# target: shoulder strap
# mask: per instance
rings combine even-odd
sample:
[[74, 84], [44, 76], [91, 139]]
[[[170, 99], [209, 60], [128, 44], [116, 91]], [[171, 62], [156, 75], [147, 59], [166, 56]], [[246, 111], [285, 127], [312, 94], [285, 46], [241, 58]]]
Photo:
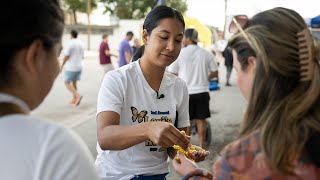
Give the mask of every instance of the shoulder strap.
[[13, 114], [27, 114], [27, 112], [17, 105], [12, 103], [6, 102], [0, 102], [0, 116], [3, 116]]

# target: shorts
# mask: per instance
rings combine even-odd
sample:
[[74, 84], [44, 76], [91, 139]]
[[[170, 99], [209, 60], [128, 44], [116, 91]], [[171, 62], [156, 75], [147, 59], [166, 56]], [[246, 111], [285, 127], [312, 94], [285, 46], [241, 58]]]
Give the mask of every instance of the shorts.
[[64, 78], [65, 76], [65, 82], [69, 83], [73, 81], [77, 81], [80, 80], [81, 72], [81, 71], [74, 72], [72, 71], [65, 71]]
[[191, 94], [189, 97], [189, 112], [190, 120], [196, 119], [200, 119], [204, 120], [209, 117], [211, 117], [209, 104], [210, 98], [210, 96], [208, 92], [204, 92], [204, 93], [195, 94]]
[[102, 67], [105, 73], [107, 73], [109, 71], [113, 70], [114, 68], [112, 64], [111, 63], [109, 64], [101, 64]]

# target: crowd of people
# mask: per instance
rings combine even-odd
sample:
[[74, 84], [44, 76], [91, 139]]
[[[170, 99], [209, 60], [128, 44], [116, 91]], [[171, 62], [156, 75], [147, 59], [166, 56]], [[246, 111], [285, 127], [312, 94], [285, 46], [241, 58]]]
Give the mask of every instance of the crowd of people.
[[[0, 14], [3, 19], [3, 26], [0, 33], [0, 142], [3, 146], [0, 150], [0, 179], [33, 179], [37, 180], [54, 179], [78, 179], [165, 180], [169, 171], [168, 166], [171, 161], [175, 171], [184, 179], [289, 179], [299, 179], [314, 180], [320, 179], [320, 159], [318, 155], [320, 148], [320, 49], [318, 42], [314, 40], [303, 18], [295, 11], [280, 7], [260, 12], [249, 19], [245, 16], [234, 16], [229, 29], [234, 34], [223, 53], [226, 60], [227, 76], [226, 86], [230, 86], [229, 78], [233, 67], [237, 74], [237, 85], [247, 102], [246, 112], [241, 122], [239, 138], [227, 145], [214, 163], [212, 170], [198, 168], [196, 162], [203, 161], [210, 153], [202, 149], [205, 145], [205, 119], [210, 117], [209, 102], [210, 98], [208, 86], [211, 79], [218, 76], [218, 68], [215, 57], [212, 53], [197, 45], [199, 40], [197, 31], [186, 27], [182, 14], [173, 8], [162, 5], [154, 8], [147, 14], [143, 24], [141, 38], [143, 45], [136, 38], [134, 49], [129, 44], [134, 35], [130, 30], [120, 44], [119, 55], [111, 53], [108, 42], [108, 35], [103, 35], [99, 50], [100, 63], [105, 73], [97, 99], [97, 157], [94, 163], [87, 147], [79, 137], [71, 131], [60, 126], [32, 116], [30, 112], [38, 107], [49, 93], [56, 78], [61, 70], [64, 70], [65, 85], [72, 94], [72, 100], [68, 103], [76, 106], [80, 104], [82, 97], [78, 91], [77, 83], [80, 79], [82, 70], [81, 62], [84, 56], [83, 44], [77, 38], [78, 32], [72, 29], [70, 42], [63, 50], [63, 59], [61, 63], [58, 58], [62, 49], [62, 36], [64, 28], [64, 16], [58, 0], [41, 1], [37, 0], [13, 0], [4, 2], [5, 6]], [[199, 146], [190, 143], [190, 121], [196, 123], [199, 136]], [[113, 69], [111, 56], [119, 57], [119, 68]], [[174, 147], [179, 147], [181, 151], [177, 151]]]

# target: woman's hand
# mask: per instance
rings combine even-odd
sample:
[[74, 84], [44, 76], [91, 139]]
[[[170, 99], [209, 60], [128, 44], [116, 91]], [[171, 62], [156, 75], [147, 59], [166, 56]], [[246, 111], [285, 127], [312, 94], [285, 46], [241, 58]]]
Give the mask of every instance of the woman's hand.
[[205, 158], [211, 153], [208, 151], [206, 151], [202, 149], [202, 148], [198, 146], [192, 145], [192, 146], [196, 151], [188, 155], [196, 162], [200, 162], [204, 160], [205, 160]]
[[190, 171], [195, 169], [198, 168], [196, 164], [187, 158], [184, 154], [180, 154], [178, 153], [172, 161], [173, 166], [176, 172], [181, 176], [183, 176], [190, 172]]
[[170, 123], [164, 122], [150, 122], [148, 123], [147, 132], [148, 138], [153, 142], [159, 146], [167, 147], [165, 148], [171, 147], [174, 145], [178, 145], [182, 148], [186, 150], [190, 142], [184, 135], [180, 133], [181, 132]]

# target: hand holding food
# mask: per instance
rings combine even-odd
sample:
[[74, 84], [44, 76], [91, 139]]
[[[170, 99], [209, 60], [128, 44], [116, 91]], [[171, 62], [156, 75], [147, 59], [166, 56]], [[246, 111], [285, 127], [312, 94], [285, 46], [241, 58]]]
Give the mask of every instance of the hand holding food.
[[[182, 149], [181, 147], [177, 145], [173, 145], [173, 147], [176, 151], [177, 149], [177, 154], [183, 154], [189, 159], [195, 162], [199, 162], [204, 160], [207, 155], [208, 157], [209, 153], [210, 152], [203, 149], [200, 147], [193, 145], [189, 146], [186, 150]], [[185, 131], [180, 131], [182, 135], [186, 135]], [[181, 160], [177, 159], [175, 159], [179, 162]], [[178, 156], [175, 157], [178, 158]]]
[[183, 148], [186, 149], [190, 143], [188, 138], [180, 133], [171, 123], [161, 122], [150, 122], [149, 124], [145, 123], [147, 128], [146, 129], [148, 138], [153, 142], [159, 146], [167, 147], [171, 147], [174, 145], [178, 145]]
[[179, 175], [183, 176], [192, 170], [198, 168], [197, 165], [193, 161], [185, 157], [184, 154], [177, 154], [173, 160], [172, 163], [175, 170]]

